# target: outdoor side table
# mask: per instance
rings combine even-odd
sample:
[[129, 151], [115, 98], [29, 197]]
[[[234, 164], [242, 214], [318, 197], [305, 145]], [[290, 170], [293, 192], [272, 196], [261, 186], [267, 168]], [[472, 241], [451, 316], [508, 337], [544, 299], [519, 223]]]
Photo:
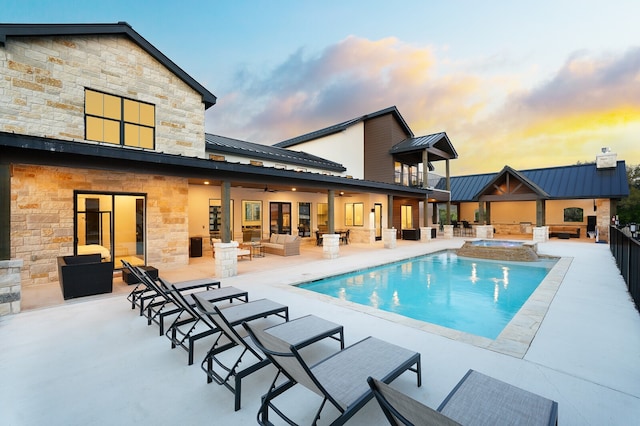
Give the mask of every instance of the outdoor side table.
[[[122, 281], [130, 285], [139, 283], [138, 278], [127, 268], [122, 268]], [[158, 271], [155, 267], [151, 266], [141, 266], [140, 268], [147, 272], [150, 278], [157, 280], [158, 278]]]

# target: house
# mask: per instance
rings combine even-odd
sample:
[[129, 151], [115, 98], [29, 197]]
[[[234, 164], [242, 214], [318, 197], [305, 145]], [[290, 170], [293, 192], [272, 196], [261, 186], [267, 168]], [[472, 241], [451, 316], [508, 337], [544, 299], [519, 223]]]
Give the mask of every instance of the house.
[[327, 233], [339, 228], [353, 228], [353, 239], [366, 242], [378, 240], [383, 229], [394, 223], [390, 200], [404, 199], [425, 200], [430, 193], [426, 188], [354, 177], [340, 161], [274, 147], [260, 148], [235, 141], [250, 161], [240, 161], [222, 142], [224, 138], [204, 134], [204, 112], [216, 104], [216, 97], [124, 22], [110, 24], [0, 24], [0, 232], [0, 272], [3, 276], [0, 314], [20, 311], [21, 287], [57, 281], [56, 257], [60, 256], [96, 252], [119, 267], [121, 259], [162, 268], [185, 266], [196, 252], [190, 246], [217, 233], [234, 250], [232, 240], [243, 240], [246, 232], [267, 239], [271, 233], [297, 233], [308, 242], [316, 239], [311, 231], [322, 227]]
[[[617, 201], [630, 195], [624, 161], [618, 161], [616, 155], [605, 148], [594, 163], [526, 170], [516, 170], [506, 165], [500, 172], [456, 177], [451, 178], [451, 199], [457, 220], [478, 224], [491, 224], [498, 235], [531, 234], [534, 227], [546, 227], [548, 236], [564, 238], [577, 237], [590, 237], [605, 242], [609, 241], [609, 227], [615, 221]], [[442, 181], [437, 186], [444, 189], [446, 183]]]
[[[429, 171], [433, 169], [432, 162], [444, 161], [449, 172], [449, 162], [459, 156], [445, 132], [424, 136], [416, 137], [396, 107], [393, 106], [373, 113], [364, 115], [303, 135], [274, 144], [276, 147], [299, 150], [335, 161], [342, 161], [348, 171], [349, 176], [354, 178], [408, 187], [429, 188], [428, 202], [411, 197], [405, 198], [394, 198], [389, 204], [393, 211], [389, 216], [393, 217], [392, 226], [397, 229], [399, 237], [401, 230], [416, 228], [421, 225], [428, 226], [438, 222], [434, 214], [433, 203], [449, 203], [449, 191], [445, 188], [435, 188], [432, 184], [440, 181], [439, 175], [435, 180], [429, 178]], [[447, 174], [445, 181], [449, 179]]]

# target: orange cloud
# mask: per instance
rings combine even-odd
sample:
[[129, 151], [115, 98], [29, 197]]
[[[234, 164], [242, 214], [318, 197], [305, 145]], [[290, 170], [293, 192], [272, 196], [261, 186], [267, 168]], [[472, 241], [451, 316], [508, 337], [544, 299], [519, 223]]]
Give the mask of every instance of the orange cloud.
[[[315, 55], [306, 55], [303, 50], [296, 51], [275, 68], [263, 70], [259, 73], [239, 72], [228, 95], [220, 91], [218, 105], [208, 111], [207, 129], [212, 132], [255, 142], [271, 144], [393, 105], [397, 106], [416, 135], [446, 131], [461, 157], [450, 164], [454, 175], [498, 171], [506, 164], [521, 169], [569, 164], [593, 160], [602, 146], [609, 146], [630, 164], [640, 164], [638, 133], [640, 123], [640, 47], [625, 52], [597, 55], [581, 52], [573, 55], [547, 80], [533, 87], [525, 87], [524, 81], [532, 77], [494, 71], [489, 75], [483, 71], [492, 63], [509, 64], [508, 55], [479, 59], [465, 63], [443, 56], [452, 52], [427, 46], [412, 46], [392, 37], [374, 41], [351, 36]], [[530, 70], [540, 70], [532, 63]]]

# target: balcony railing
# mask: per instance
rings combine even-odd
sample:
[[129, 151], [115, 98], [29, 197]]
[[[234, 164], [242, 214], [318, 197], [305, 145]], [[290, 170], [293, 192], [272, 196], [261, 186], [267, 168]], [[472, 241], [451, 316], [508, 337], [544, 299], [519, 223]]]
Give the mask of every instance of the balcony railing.
[[610, 227], [610, 248], [619, 269], [628, 287], [630, 293], [638, 310], [640, 310], [640, 242], [632, 238], [616, 227]]

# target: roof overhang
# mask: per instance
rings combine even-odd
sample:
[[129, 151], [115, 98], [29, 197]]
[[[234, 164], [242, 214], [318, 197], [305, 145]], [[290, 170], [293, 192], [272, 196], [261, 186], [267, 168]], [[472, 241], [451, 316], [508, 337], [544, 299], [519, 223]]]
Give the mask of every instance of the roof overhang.
[[418, 188], [314, 173], [216, 161], [206, 159], [158, 153], [140, 149], [95, 143], [66, 141], [0, 132], [0, 144], [3, 154], [1, 161], [5, 163], [18, 163], [121, 171], [182, 177], [190, 179], [207, 180], [213, 183], [225, 181], [229, 181], [235, 186], [250, 185], [256, 187], [263, 187], [267, 184], [295, 186], [302, 191], [327, 192], [328, 190], [386, 194], [396, 196], [426, 199], [433, 190], [426, 188]]

